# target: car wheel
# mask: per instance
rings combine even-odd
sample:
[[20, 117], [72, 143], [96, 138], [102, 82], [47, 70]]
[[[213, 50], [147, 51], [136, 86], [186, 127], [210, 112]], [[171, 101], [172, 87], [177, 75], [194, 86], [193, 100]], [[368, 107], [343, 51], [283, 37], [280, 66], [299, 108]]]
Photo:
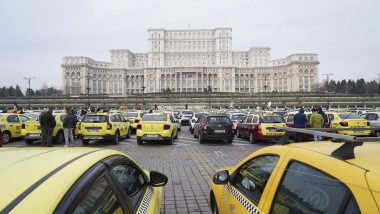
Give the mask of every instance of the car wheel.
[[11, 138], [11, 134], [7, 131], [2, 133], [2, 138], [3, 144], [5, 144], [9, 143], [9, 142]]
[[198, 139], [199, 139], [199, 143], [202, 144], [205, 142], [201, 135], [202, 134], [199, 134]]
[[116, 145], [116, 143], [117, 145], [119, 141], [119, 137], [120, 137], [118, 132], [116, 132], [113, 141], [112, 139], [112, 144]]
[[168, 139], [170, 140], [167, 140], [167, 143], [170, 145], [172, 145], [174, 140], [173, 137], [174, 139], [173, 134], [172, 132], [172, 136]]
[[237, 138], [241, 138], [242, 136], [241, 137], [239, 129], [236, 129], [236, 132]]
[[64, 137], [64, 135], [62, 131], [59, 131], [54, 139], [54, 143], [57, 144], [63, 144], [65, 140]]
[[228, 142], [226, 143], [231, 144], [233, 141], [233, 139], [230, 139], [226, 141]]
[[27, 145], [32, 145], [34, 141], [35, 140], [26, 139], [25, 142]]
[[88, 145], [89, 144], [89, 140], [86, 140], [82, 139], [82, 144], [84, 145]]
[[194, 132], [194, 129], [192, 127], [190, 130], [191, 134], [195, 133]]
[[140, 139], [137, 139], [137, 143], [138, 145], [142, 145], [143, 143], [144, 142]]
[[177, 139], [178, 137], [178, 130], [176, 134], [174, 137], [174, 139]]
[[256, 142], [256, 141], [252, 133], [250, 133], [249, 138], [249, 140], [251, 144], [255, 144]]
[[127, 133], [126, 138], [129, 138], [127, 139], [131, 138], [131, 132], [132, 134], [131, 127], [129, 127], [128, 134]]
[[213, 195], [211, 199], [212, 201], [212, 213], [215, 214], [219, 214], [219, 213], [215, 197]]

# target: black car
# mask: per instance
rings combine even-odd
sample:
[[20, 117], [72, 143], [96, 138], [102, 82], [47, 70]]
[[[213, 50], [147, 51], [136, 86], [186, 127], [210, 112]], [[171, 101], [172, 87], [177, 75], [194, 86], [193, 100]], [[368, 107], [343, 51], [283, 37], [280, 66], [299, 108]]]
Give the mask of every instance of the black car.
[[194, 138], [198, 138], [199, 139], [199, 143], [203, 144], [205, 142], [209, 140], [227, 140], [228, 143], [232, 143], [234, 138], [233, 126], [232, 122], [228, 116], [222, 115], [206, 115], [202, 114], [198, 119], [194, 125]]

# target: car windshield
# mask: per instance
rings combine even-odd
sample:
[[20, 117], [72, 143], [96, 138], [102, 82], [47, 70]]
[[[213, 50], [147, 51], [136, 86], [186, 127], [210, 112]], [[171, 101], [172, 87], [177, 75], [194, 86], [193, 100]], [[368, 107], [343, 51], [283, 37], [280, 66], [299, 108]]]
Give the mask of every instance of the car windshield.
[[167, 116], [165, 115], [145, 115], [142, 120], [143, 121], [167, 121]]
[[246, 116], [244, 115], [232, 115], [231, 120], [235, 120], [240, 121]]
[[261, 123], [284, 123], [284, 121], [282, 117], [280, 116], [271, 116], [267, 117], [262, 117], [260, 120]]
[[107, 117], [104, 115], [87, 115], [83, 118], [82, 122], [93, 123], [102, 123], [107, 121]]
[[131, 118], [135, 118], [138, 117], [138, 113], [123, 113], [122, 115], [125, 117]]
[[227, 117], [208, 117], [207, 122], [209, 124], [231, 124], [231, 120]]
[[190, 111], [183, 111], [182, 114], [192, 114], [194, 112]]
[[352, 114], [338, 114], [338, 116], [342, 119], [364, 119], [362, 118], [357, 114], [355, 113], [350, 113]]

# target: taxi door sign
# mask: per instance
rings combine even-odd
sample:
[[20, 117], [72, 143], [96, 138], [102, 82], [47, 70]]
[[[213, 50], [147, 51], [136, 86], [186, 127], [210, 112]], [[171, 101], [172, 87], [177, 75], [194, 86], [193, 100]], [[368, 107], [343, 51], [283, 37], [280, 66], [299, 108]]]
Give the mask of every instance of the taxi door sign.
[[231, 214], [235, 213], [233, 212], [235, 208], [235, 204], [229, 204], [229, 209], [231, 210], [230, 214]]
[[16, 130], [19, 130], [20, 128], [20, 126], [16, 126]]

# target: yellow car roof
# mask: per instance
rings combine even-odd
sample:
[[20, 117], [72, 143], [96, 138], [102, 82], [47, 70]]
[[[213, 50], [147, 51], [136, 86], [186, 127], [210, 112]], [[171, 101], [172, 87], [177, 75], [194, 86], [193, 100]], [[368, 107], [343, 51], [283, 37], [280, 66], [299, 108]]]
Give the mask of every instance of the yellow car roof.
[[39, 213], [52, 213], [64, 195], [80, 176], [88, 170], [92, 165], [100, 160], [112, 155], [120, 155], [127, 156], [122, 153], [114, 150], [101, 149], [97, 148], [64, 148], [60, 147], [48, 148], [8, 148], [0, 148], [0, 187], [1, 191], [0, 196], [0, 212], [4, 211], [7, 206], [16, 199], [20, 201], [12, 211], [20, 213], [27, 213], [33, 210], [39, 210]]

